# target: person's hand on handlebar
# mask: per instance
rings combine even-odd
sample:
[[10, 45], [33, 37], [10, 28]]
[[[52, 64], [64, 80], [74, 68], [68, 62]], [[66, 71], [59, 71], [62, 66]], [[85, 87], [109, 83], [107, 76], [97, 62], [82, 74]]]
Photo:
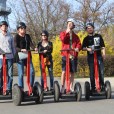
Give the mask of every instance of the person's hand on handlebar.
[[74, 52], [79, 52], [79, 49], [77, 48], [73, 49], [76, 51]]
[[92, 52], [92, 48], [87, 48], [85, 49], [89, 52]]
[[36, 51], [38, 51], [38, 48], [33, 49]]
[[38, 52], [38, 48], [33, 49], [36, 51], [34, 52]]
[[35, 53], [38, 53], [38, 48], [33, 49], [35, 50]]
[[46, 50], [42, 51], [45, 53], [48, 51]]
[[27, 50], [25, 49], [21, 49], [21, 52], [27, 52]]

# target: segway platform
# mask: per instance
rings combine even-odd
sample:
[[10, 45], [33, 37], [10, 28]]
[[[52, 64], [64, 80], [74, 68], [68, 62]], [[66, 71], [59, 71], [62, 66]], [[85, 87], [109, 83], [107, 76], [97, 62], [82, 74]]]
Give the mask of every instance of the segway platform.
[[12, 95], [6, 95], [0, 94], [0, 100], [8, 100], [12, 99]]

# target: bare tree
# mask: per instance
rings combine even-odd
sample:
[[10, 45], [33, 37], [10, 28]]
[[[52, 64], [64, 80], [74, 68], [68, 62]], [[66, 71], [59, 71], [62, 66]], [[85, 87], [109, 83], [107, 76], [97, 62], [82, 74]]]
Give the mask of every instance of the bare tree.
[[19, 6], [17, 5], [19, 4], [15, 5], [17, 4], [13, 2], [10, 3], [12, 7], [13, 11], [15, 9], [14, 13], [18, 23], [18, 21], [22, 21], [26, 22], [27, 26], [27, 29], [31, 36], [33, 37], [34, 41], [36, 41], [40, 38], [40, 34], [43, 29], [45, 29], [49, 31], [50, 35], [50, 37], [55, 36], [53, 35], [58, 35], [60, 31], [64, 29], [65, 27], [66, 21], [68, 17], [69, 17], [71, 13], [71, 9], [69, 4], [64, 0], [20, 0], [20, 9], [15, 7]]
[[113, 9], [114, 9], [113, 5], [107, 3], [108, 0], [74, 0], [80, 4], [79, 11], [77, 11], [76, 10], [75, 15], [74, 17], [76, 18], [78, 27], [80, 28], [78, 29], [84, 29], [87, 22], [91, 22], [96, 25], [97, 31], [100, 31], [102, 28], [103, 27], [108, 24], [112, 23], [112, 19], [114, 16], [112, 14]]
[[32, 37], [33, 37], [34, 41], [38, 41], [36, 40], [40, 39], [40, 34], [43, 29], [45, 29], [49, 31], [51, 37], [55, 35], [58, 35], [60, 31], [64, 29], [66, 24], [66, 21], [68, 17], [74, 17], [76, 20], [76, 30], [84, 30], [85, 27], [87, 22], [92, 22], [95, 24], [97, 31], [100, 31], [106, 28], [103, 27], [107, 27], [114, 22], [114, 9], [113, 4], [108, 4], [107, 0], [75, 0], [75, 2], [79, 4], [79, 7], [75, 6], [74, 8], [76, 9], [73, 9], [72, 5], [71, 5], [64, 0], [18, 0], [20, 1], [11, 0], [10, 3], [13, 10], [12, 9], [14, 16], [15, 14], [16, 22], [21, 21], [22, 21], [26, 22], [27, 26], [27, 30]]

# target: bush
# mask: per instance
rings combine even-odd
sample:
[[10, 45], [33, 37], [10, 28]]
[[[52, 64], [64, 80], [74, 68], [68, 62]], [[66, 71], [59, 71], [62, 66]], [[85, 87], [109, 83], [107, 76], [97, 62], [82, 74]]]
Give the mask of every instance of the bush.
[[114, 56], [112, 55], [107, 55], [106, 60], [105, 59], [104, 64], [105, 76], [110, 77], [110, 76], [114, 76]]
[[[77, 76], [80, 77], [88, 77], [89, 75], [89, 70], [87, 62], [87, 60], [86, 56], [79, 56], [78, 63], [78, 69]], [[106, 77], [114, 76], [114, 56], [112, 55], [108, 55], [107, 54], [106, 59], [104, 62], [104, 73]]]
[[79, 56], [78, 59], [78, 64], [76, 76], [79, 77], [85, 77], [89, 76], [89, 69], [88, 68], [86, 56]]

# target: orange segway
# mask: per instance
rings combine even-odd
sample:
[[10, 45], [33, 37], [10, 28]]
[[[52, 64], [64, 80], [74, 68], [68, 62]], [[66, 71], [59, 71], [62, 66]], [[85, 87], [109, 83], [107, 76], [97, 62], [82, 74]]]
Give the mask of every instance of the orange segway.
[[102, 49], [95, 49], [93, 50], [94, 52], [94, 75], [95, 81], [96, 91], [92, 91], [92, 89], [90, 89], [90, 84], [87, 80], [85, 83], [84, 92], [85, 90], [85, 99], [88, 100], [90, 99], [90, 96], [106, 96], [106, 99], [110, 99], [111, 97], [111, 85], [109, 81], [105, 81], [104, 88], [103, 90], [101, 87], [99, 76], [99, 68], [98, 63], [99, 65], [97, 57], [97, 51]]
[[27, 75], [26, 73], [27, 78], [26, 76], [26, 82], [28, 89], [28, 91], [22, 91], [22, 89], [17, 85], [19, 84], [14, 84], [12, 92], [12, 96], [14, 104], [17, 106], [19, 106], [21, 103], [22, 102], [35, 101], [36, 105], [38, 103], [42, 103], [43, 99], [43, 94], [42, 89], [39, 83], [37, 82], [35, 82], [33, 88], [31, 87], [30, 82], [30, 65], [31, 51], [28, 51], [27, 64], [26, 68], [27, 72], [26, 71]]
[[[49, 98], [53, 98], [54, 96], [54, 101], [57, 102], [59, 98], [60, 93], [60, 89], [59, 86], [58, 81], [54, 81], [54, 85], [53, 89], [50, 89], [50, 91], [47, 85], [47, 81], [46, 70], [46, 66], [49, 65], [50, 65], [49, 59], [48, 61], [47, 58], [44, 58], [44, 53], [39, 52], [41, 53], [39, 53], [41, 63], [41, 67], [42, 71], [41, 69], [42, 73], [42, 76], [44, 84], [44, 89], [43, 94], [44, 98], [49, 99]], [[45, 91], [46, 90], [48, 91]]]
[[69, 59], [70, 55], [70, 52], [74, 52], [74, 50], [72, 49], [65, 49], [60, 51], [65, 51], [66, 53], [66, 73], [65, 77], [66, 75], [65, 80], [66, 84], [66, 88], [64, 93], [60, 93], [60, 98], [63, 99], [69, 98], [73, 98], [77, 101], [80, 101], [81, 100], [82, 92], [81, 84], [78, 82], [75, 83], [74, 88], [74, 92], [70, 92], [70, 57]]
[[3, 88], [1, 92], [0, 93], [0, 100], [7, 100], [12, 99], [12, 93], [8, 95], [6, 94], [7, 88], [7, 81], [8, 83], [7, 76], [7, 71], [6, 58], [6, 54], [11, 54], [9, 53], [2, 52], [4, 51], [0, 49], [1, 53], [0, 54], [3, 55]]

